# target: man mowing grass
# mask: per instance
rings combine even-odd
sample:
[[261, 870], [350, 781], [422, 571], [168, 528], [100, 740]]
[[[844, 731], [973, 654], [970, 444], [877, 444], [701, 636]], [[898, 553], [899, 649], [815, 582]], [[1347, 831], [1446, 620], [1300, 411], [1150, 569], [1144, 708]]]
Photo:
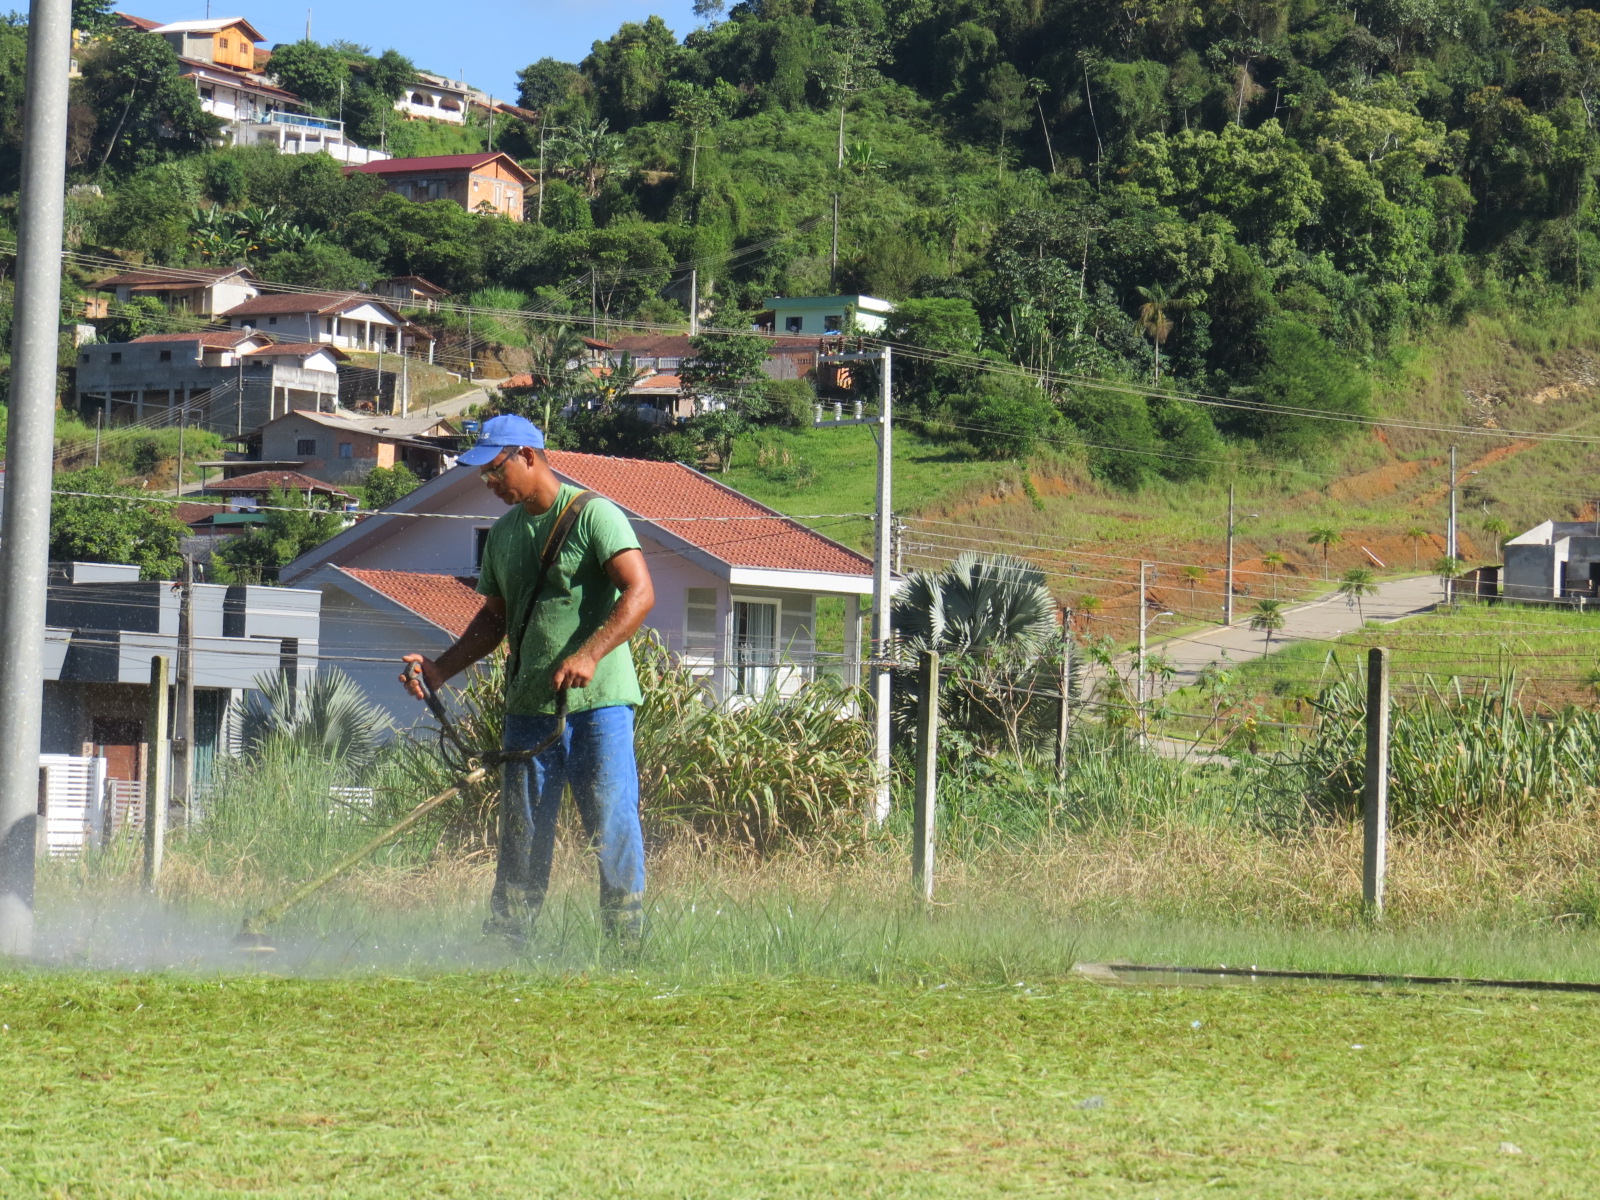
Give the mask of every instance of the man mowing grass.
[[[634, 710], [642, 698], [628, 643], [655, 602], [644, 554], [627, 518], [614, 503], [558, 479], [547, 464], [542, 431], [521, 416], [505, 415], [487, 420], [476, 444], [457, 461], [480, 468], [484, 484], [511, 509], [492, 527], [483, 552], [478, 590], [485, 598], [483, 607], [459, 639], [435, 661], [417, 653], [406, 655], [433, 689], [508, 641], [504, 749], [531, 749], [553, 733], [559, 694], [567, 692], [568, 725], [564, 739], [532, 760], [503, 766], [497, 872], [484, 933], [524, 945], [546, 894], [562, 793], [568, 785], [598, 855], [602, 917], [608, 931], [626, 941], [641, 934], [645, 875], [634, 745]], [[400, 680], [421, 700], [422, 686], [407, 673]]]

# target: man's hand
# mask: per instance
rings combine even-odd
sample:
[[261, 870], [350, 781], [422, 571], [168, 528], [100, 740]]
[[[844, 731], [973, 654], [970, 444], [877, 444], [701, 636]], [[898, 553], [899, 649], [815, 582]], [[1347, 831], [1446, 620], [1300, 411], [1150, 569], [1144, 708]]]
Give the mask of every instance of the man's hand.
[[[400, 681], [410, 695], [419, 700], [426, 701], [427, 697], [422, 681], [426, 681], [428, 687], [435, 693], [442, 687], [446, 679], [434, 661], [420, 654], [413, 653], [403, 657], [401, 661], [407, 664], [407, 669], [399, 677]], [[417, 679], [416, 673], [412, 670], [413, 665], [420, 666], [422, 680]]]
[[557, 691], [570, 687], [585, 688], [593, 678], [598, 666], [597, 659], [581, 650], [563, 661], [557, 668], [552, 678], [553, 688]]

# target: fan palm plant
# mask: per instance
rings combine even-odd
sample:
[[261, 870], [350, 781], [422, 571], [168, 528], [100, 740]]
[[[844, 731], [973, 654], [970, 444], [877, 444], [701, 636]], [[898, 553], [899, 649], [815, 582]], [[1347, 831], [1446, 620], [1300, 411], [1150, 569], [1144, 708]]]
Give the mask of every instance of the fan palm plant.
[[386, 712], [368, 701], [357, 684], [343, 672], [333, 667], [319, 672], [303, 685], [284, 672], [259, 677], [235, 711], [245, 754], [258, 757], [276, 752], [305, 753], [327, 761], [341, 762], [355, 772], [372, 763], [392, 725]]
[[[1056, 606], [1041, 571], [1030, 563], [1005, 555], [981, 555], [968, 552], [938, 571], [910, 572], [893, 606], [892, 622], [901, 646], [910, 651], [937, 650], [950, 666], [943, 701], [948, 724], [984, 743], [1001, 737], [1015, 755], [1022, 755], [1022, 730], [1035, 700], [1034, 677], [1049, 669], [1049, 656], [1057, 644]], [[911, 672], [901, 672], [901, 717], [908, 715], [903, 705], [914, 699]]]

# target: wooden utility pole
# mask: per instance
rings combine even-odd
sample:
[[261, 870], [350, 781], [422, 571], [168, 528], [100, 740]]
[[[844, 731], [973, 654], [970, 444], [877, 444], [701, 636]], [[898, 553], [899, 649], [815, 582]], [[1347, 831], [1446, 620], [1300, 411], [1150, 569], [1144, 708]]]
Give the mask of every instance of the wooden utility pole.
[[1364, 848], [1363, 863], [1363, 900], [1366, 911], [1373, 919], [1382, 919], [1384, 904], [1388, 815], [1387, 810], [1390, 688], [1388, 650], [1376, 647], [1369, 650], [1367, 687], [1365, 769], [1363, 796]]
[[918, 673], [919, 698], [916, 730], [912, 865], [913, 883], [918, 896], [926, 902], [933, 899], [936, 833], [937, 747], [939, 715], [939, 653], [930, 650], [921, 652]]
[[157, 887], [161, 871], [167, 820], [170, 751], [167, 736], [169, 659], [163, 654], [151, 658], [150, 691], [145, 732], [148, 747], [145, 792], [144, 866], [143, 877], [144, 889], [153, 892]]
[[1071, 626], [1072, 610], [1064, 605], [1061, 609], [1062, 631], [1062, 656], [1060, 669], [1055, 764], [1057, 782], [1064, 782], [1066, 773], [1071, 714], [1070, 710], [1071, 700], [1070, 693], [1072, 666], [1072, 637]]

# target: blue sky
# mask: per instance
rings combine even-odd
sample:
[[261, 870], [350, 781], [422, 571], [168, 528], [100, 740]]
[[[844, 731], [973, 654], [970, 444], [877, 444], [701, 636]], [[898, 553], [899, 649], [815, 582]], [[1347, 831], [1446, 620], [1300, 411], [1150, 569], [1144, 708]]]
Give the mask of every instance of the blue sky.
[[[463, 70], [468, 81], [498, 97], [513, 99], [516, 71], [544, 56], [576, 62], [586, 55], [593, 40], [608, 38], [624, 21], [642, 21], [653, 13], [662, 17], [680, 39], [697, 24], [691, 0], [447, 0], [443, 3], [422, 0], [343, 0], [311, 4], [311, 36], [318, 42], [346, 39], [372, 48], [374, 53], [393, 46], [422, 68], [458, 78]], [[217, 17], [243, 15], [262, 33], [268, 46], [305, 36], [306, 6], [236, 3], [232, 0], [212, 0], [210, 12]], [[206, 0], [128, 0], [121, 11], [163, 22], [205, 18]]]

